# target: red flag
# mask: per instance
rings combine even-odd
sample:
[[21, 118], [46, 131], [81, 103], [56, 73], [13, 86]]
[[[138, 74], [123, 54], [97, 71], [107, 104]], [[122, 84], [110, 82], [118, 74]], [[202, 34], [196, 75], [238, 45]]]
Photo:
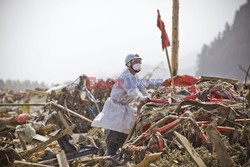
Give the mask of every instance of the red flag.
[[157, 10], [158, 14], [157, 19], [157, 26], [161, 31], [162, 45], [162, 49], [165, 50], [163, 49], [170, 46], [170, 42], [166, 31], [165, 29], [165, 25], [163, 21], [162, 22], [159, 10]]

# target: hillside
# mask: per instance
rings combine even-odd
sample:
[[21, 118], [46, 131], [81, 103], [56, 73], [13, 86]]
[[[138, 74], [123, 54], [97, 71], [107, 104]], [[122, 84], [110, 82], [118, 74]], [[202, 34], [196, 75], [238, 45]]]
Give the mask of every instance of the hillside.
[[222, 33], [219, 33], [217, 37], [208, 45], [204, 45], [201, 52], [198, 56], [198, 67], [196, 73], [197, 76], [204, 75], [209, 75], [227, 77], [239, 79], [244, 80], [246, 74], [242, 68], [246, 71], [250, 63], [250, 18], [250, 0], [246, 4], [240, 7], [240, 9], [236, 12], [234, 21], [232, 25], [227, 24], [226, 22], [225, 29]]

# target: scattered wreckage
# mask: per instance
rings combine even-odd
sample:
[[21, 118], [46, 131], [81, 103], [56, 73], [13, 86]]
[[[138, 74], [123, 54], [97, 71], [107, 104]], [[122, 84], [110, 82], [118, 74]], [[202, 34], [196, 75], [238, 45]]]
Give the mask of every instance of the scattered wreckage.
[[[75, 167], [82, 166], [105, 166], [105, 161], [111, 161], [114, 166], [221, 166], [250, 166], [250, 110], [249, 105], [250, 101], [249, 84], [240, 82], [234, 79], [210, 77], [195, 77], [187, 75], [174, 77], [174, 82], [177, 94], [173, 94], [171, 79], [164, 81], [163, 86], [158, 89], [149, 89], [152, 100], [141, 108], [134, 125], [127, 140], [117, 155], [113, 157], [105, 156], [105, 134], [103, 129], [97, 128], [91, 128], [90, 124], [94, 118], [102, 109], [104, 103], [110, 94], [111, 89], [88, 89], [89, 82], [87, 76], [80, 76], [78, 80], [67, 86], [52, 88], [48, 90], [26, 90], [26, 92], [14, 92], [6, 90], [0, 90], [0, 166], [61, 166], [71, 166]], [[95, 84], [104, 85], [108, 83], [101, 80]]]

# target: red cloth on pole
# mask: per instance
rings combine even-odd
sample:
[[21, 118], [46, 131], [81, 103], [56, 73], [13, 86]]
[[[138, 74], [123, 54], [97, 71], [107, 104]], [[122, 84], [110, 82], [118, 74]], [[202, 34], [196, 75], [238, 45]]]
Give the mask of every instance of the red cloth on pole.
[[162, 22], [161, 17], [158, 9], [157, 23], [157, 27], [161, 30], [162, 46], [163, 51], [165, 48], [170, 46], [170, 42], [166, 31], [165, 29], [165, 25], [163, 21]]

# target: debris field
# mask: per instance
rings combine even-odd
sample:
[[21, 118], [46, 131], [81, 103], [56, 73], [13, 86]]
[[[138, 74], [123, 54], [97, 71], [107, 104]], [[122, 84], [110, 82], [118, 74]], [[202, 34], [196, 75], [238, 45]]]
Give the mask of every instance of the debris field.
[[[186, 75], [179, 75], [174, 77], [174, 82], [176, 93], [173, 92], [171, 79], [165, 80], [160, 87], [149, 87], [148, 91], [151, 96], [150, 102], [144, 105], [137, 113], [137, 119], [126, 141], [115, 157], [105, 156], [106, 147], [105, 142], [105, 129], [91, 127], [91, 122], [101, 110], [106, 100], [110, 95], [111, 89], [88, 89], [89, 81], [87, 76], [82, 75], [74, 82], [65, 86], [57, 86], [46, 90], [42, 89], [28, 90], [21, 92], [15, 92], [8, 90], [0, 90], [0, 166], [35, 166], [39, 167], [60, 166], [70, 166], [74, 167], [87, 166], [105, 166], [106, 161], [112, 161], [113, 166], [137, 166], [141, 167], [148, 166], [152, 167], [161, 166], [173, 167], [178, 166], [226, 166], [250, 166], [250, 96], [249, 83], [243, 83], [235, 79], [203, 76], [197, 77]], [[104, 85], [108, 83], [101, 80], [96, 85]], [[109, 80], [110, 84], [114, 84], [114, 80]]]

